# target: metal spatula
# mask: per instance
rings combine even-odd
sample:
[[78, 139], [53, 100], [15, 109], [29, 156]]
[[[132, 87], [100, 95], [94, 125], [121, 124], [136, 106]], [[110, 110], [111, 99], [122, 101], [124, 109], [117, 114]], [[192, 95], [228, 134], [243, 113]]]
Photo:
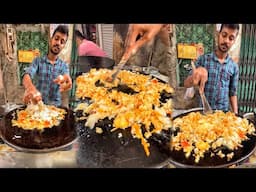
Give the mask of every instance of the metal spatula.
[[[199, 92], [203, 106], [203, 112], [204, 114], [208, 114], [213, 113], [213, 112], [205, 96], [204, 92], [201, 93], [200, 90]], [[193, 70], [196, 69], [196, 68], [193, 61], [191, 61], [192, 68]]]
[[205, 114], [209, 114], [213, 113], [213, 112], [205, 96], [204, 92], [202, 92], [201, 94], [200, 92], [201, 101], [202, 99], [203, 109], [203, 113]]
[[116, 66], [116, 71], [112, 74], [111, 78], [112, 77], [111, 81], [109, 82], [114, 82], [114, 81], [122, 68], [123, 68], [127, 61], [128, 60], [121, 60], [119, 64]]

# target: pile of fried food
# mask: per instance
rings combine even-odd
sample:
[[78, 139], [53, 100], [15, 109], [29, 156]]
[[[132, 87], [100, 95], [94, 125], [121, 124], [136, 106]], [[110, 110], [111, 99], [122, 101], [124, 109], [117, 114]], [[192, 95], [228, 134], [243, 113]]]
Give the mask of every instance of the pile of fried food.
[[[160, 100], [162, 91], [172, 94], [174, 90], [167, 83], [163, 83], [150, 76], [132, 72], [125, 70], [121, 70], [114, 82], [106, 81], [112, 75], [113, 71], [108, 69], [91, 69], [91, 71], [77, 77], [76, 82], [76, 98], [80, 99], [81, 101], [86, 98], [90, 98], [90, 103], [82, 102], [76, 106], [75, 111], [79, 110], [83, 111], [84, 116], [79, 118], [82, 120], [86, 120], [85, 126], [93, 129], [98, 121], [104, 119], [104, 118], [113, 119], [113, 127], [112, 132], [119, 129], [125, 129], [130, 128], [133, 138], [140, 139], [145, 152], [148, 157], [150, 154], [149, 148], [150, 144], [147, 139], [150, 138], [153, 133], [159, 134], [163, 130], [168, 130], [172, 125], [171, 112], [172, 114], [172, 102], [171, 98], [163, 102]], [[120, 91], [116, 88], [125, 84], [129, 91], [125, 92]], [[146, 130], [142, 130], [142, 124], [145, 129]]]
[[35, 129], [42, 130], [45, 128], [50, 128], [54, 126], [58, 126], [63, 119], [65, 118], [66, 110], [61, 108], [58, 108], [52, 105], [45, 105], [42, 101], [37, 104], [30, 103], [27, 106], [24, 110], [18, 110], [17, 113], [17, 118], [14, 117], [12, 120], [12, 126], [16, 126], [27, 130], [31, 130]]
[[[203, 156], [208, 152], [212, 153], [209, 155], [212, 157], [217, 155], [221, 158], [226, 158], [228, 162], [233, 158], [235, 149], [236, 150], [239, 148], [243, 147], [242, 142], [249, 139], [247, 135], [255, 135], [255, 128], [253, 124], [248, 121], [248, 119], [242, 118], [238, 116], [231, 112], [224, 113], [223, 111], [217, 111], [211, 114], [204, 115], [199, 112], [192, 112], [185, 116], [177, 118], [173, 120], [173, 129], [178, 132], [172, 136], [170, 147], [171, 145], [171, 150], [175, 150], [179, 151], [182, 150], [184, 151], [186, 159], [192, 155], [194, 158], [195, 163], [198, 163]], [[230, 153], [224, 153], [223, 150], [227, 149]]]

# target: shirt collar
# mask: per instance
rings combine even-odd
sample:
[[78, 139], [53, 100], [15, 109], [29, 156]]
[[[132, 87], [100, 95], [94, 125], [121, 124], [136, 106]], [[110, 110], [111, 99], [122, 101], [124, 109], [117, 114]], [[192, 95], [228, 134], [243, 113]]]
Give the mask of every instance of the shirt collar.
[[[44, 57], [43, 55], [43, 59], [45, 63], [51, 64], [46, 54]], [[58, 59], [56, 59], [54, 64], [55, 64], [59, 61], [59, 57], [56, 58]]]
[[[214, 61], [219, 62], [218, 59], [218, 58], [215, 52], [213, 52], [212, 55]], [[222, 64], [226, 64], [230, 61], [231, 57], [228, 55], [230, 54], [228, 54], [225, 59], [224, 63]]]

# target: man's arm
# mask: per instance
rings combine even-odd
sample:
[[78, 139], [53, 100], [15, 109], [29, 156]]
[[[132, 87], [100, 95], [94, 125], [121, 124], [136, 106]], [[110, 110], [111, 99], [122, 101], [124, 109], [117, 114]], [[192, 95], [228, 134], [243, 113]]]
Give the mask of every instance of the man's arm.
[[237, 96], [235, 95], [236, 96], [231, 96], [230, 99], [231, 108], [233, 112], [237, 114], [238, 112], [238, 105]]
[[33, 84], [29, 74], [25, 74], [23, 77], [23, 85], [27, 91], [27, 89], [30, 89], [33, 88], [31, 89], [35, 88], [34, 84]]
[[37, 103], [37, 102], [42, 100], [41, 95], [41, 94], [36, 88], [32, 82], [32, 81], [29, 74], [25, 74], [23, 77], [23, 86], [25, 87], [25, 91], [24, 95], [23, 100], [26, 104], [32, 101], [35, 103]]
[[199, 68], [194, 69], [192, 75], [188, 76], [184, 81], [184, 86], [187, 88], [194, 86], [199, 86], [199, 91], [202, 92], [204, 91], [205, 84], [208, 79], [208, 72], [206, 68], [202, 67], [197, 67]]
[[232, 109], [234, 113], [238, 113], [238, 106], [237, 95], [237, 91], [239, 76], [239, 69], [237, 64], [236, 63], [235, 68], [234, 75], [231, 76], [230, 81], [229, 94], [231, 109]]
[[184, 80], [184, 87], [189, 88], [193, 86], [194, 86], [193, 83], [193, 77], [194, 76], [190, 75]]

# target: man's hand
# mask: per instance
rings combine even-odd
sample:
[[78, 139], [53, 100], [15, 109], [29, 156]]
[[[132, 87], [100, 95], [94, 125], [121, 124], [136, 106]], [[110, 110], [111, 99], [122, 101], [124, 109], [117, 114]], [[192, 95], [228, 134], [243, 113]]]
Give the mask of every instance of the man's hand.
[[55, 80], [54, 78], [54, 83], [60, 84], [59, 85], [60, 87], [59, 88], [60, 92], [62, 92], [70, 90], [72, 87], [72, 81], [69, 75], [59, 75]]
[[129, 27], [127, 36], [125, 44], [126, 44], [125, 52], [122, 58], [122, 60], [128, 60], [131, 56], [135, 54], [139, 48], [152, 39], [163, 29], [164, 25], [162, 24], [130, 24]]
[[26, 104], [31, 103], [36, 104], [40, 101], [42, 101], [41, 93], [33, 86], [29, 86], [31, 87], [28, 87], [25, 91], [23, 99], [23, 102]]
[[199, 87], [199, 91], [200, 93], [204, 92], [205, 83], [207, 82], [208, 78], [208, 71], [203, 67], [199, 67], [193, 70], [192, 78], [193, 84], [194, 86], [198, 85]]

